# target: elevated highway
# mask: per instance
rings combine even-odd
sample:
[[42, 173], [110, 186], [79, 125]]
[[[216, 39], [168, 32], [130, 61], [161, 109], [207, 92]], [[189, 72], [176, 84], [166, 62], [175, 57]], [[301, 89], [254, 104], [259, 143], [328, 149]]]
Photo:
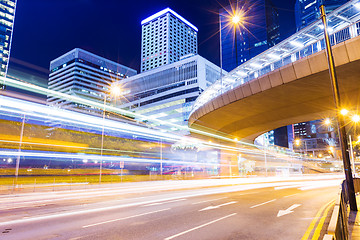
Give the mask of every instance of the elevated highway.
[[[252, 140], [263, 133], [279, 127], [301, 122], [331, 117], [334, 112], [334, 103], [329, 76], [327, 58], [323, 45], [321, 25], [317, 22], [264, 53], [252, 59], [247, 63], [239, 66], [212, 86], [196, 103], [189, 120], [189, 126], [194, 129], [200, 129], [210, 131], [230, 137]], [[344, 23], [339, 20], [333, 27], [333, 51], [343, 106], [350, 107], [358, 106], [360, 101], [360, 60], [359, 9], [353, 6], [352, 1], [333, 13], [329, 19], [343, 19], [345, 14], [351, 12], [347, 17], [352, 20]], [[300, 46], [291, 50], [290, 46], [293, 42]], [[266, 57], [272, 57], [276, 60], [266, 62]], [[344, 40], [344, 33], [349, 35]], [[305, 54], [308, 49], [311, 54]], [[338, 25], [338, 31], [334, 30]], [[263, 72], [268, 69], [265, 75]], [[335, 20], [330, 21], [335, 24]]]
[[[276, 128], [296, 123], [329, 117], [334, 111], [334, 103], [329, 76], [326, 53], [322, 51], [283, 67], [270, 73], [250, 81], [222, 94], [206, 104], [192, 114], [189, 121], [191, 127], [200, 128], [206, 127], [224, 133], [231, 134], [239, 138], [246, 138], [252, 140], [261, 134]], [[360, 36], [335, 46], [333, 50], [341, 94], [343, 106], [357, 106], [360, 102]]]

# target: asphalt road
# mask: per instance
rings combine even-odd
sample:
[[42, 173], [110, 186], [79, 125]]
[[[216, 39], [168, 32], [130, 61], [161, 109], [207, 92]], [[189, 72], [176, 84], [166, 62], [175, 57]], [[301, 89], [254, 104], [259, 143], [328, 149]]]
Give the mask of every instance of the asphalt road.
[[273, 178], [249, 179], [234, 179], [187, 181], [172, 181], [122, 184], [99, 188], [68, 191], [17, 194], [0, 196], [0, 239], [8, 240], [15, 239], [129, 239], [235, 239], [311, 239], [313, 235], [321, 234], [322, 225], [326, 226], [326, 216], [331, 214], [331, 203], [337, 196], [341, 179], [330, 176], [321, 179], [312, 177], [280, 179]]

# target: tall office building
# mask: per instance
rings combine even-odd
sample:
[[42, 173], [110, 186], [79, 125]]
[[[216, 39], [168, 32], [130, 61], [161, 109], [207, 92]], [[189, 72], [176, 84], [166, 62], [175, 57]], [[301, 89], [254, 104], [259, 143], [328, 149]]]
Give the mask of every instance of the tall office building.
[[[278, 43], [280, 40], [278, 17], [278, 12], [270, 0], [257, 0], [253, 1], [237, 0], [228, 6], [219, 10], [220, 18], [222, 57], [223, 67], [226, 71], [230, 71], [255, 56], [259, 54]], [[236, 15], [241, 14], [241, 23], [234, 27], [232, 20], [232, 16]]]
[[141, 22], [142, 28], [141, 59], [141, 72], [143, 72], [160, 66], [178, 61], [181, 57], [192, 53], [197, 55], [197, 28], [178, 14], [169, 8], [167, 8], [147, 18]]
[[[76, 96], [86, 99], [99, 102], [103, 102], [106, 95], [112, 83], [137, 74], [136, 70], [127, 67], [112, 61], [78, 48], [75, 48], [50, 62], [50, 70], [48, 88], [51, 90]], [[51, 96], [48, 96], [48, 104], [54, 106], [62, 108], [76, 110], [90, 113], [101, 114], [102, 110], [93, 108], [88, 106]]]
[[295, 19], [297, 30], [299, 30], [307, 26], [320, 18], [320, 12], [319, 8], [321, 5], [325, 5], [326, 14], [332, 11], [342, 5], [346, 3], [348, 0], [296, 0], [295, 7]]
[[[0, 76], [6, 76], [7, 72], [10, 54], [13, 29], [15, 17], [16, 5], [16, 0], [0, 0], [0, 65], [1, 63], [0, 72]], [[0, 84], [0, 90], [4, 88], [4, 86]]]
[[[178, 62], [165, 65], [139, 74], [121, 81], [122, 87], [126, 93], [123, 97], [123, 101], [119, 107], [146, 116], [148, 116], [184, 127], [187, 127], [187, 123], [192, 106], [197, 97], [209, 86], [215, 82], [220, 76], [220, 68], [202, 57], [198, 55], [191, 54], [181, 58]], [[161, 130], [174, 131], [184, 135], [188, 134], [189, 132], [176, 127], [161, 126], [157, 124], [149, 123], [154, 127], [160, 128]]]

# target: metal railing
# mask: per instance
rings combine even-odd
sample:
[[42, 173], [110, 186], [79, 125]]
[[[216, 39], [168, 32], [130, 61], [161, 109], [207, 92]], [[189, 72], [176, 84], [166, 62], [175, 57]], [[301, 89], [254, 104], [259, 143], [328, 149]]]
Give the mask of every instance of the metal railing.
[[[347, 186], [345, 179], [341, 185], [340, 195], [337, 200], [335, 204], [334, 208], [329, 224], [327, 231], [323, 239], [326, 240], [330, 239], [343, 240], [349, 240], [348, 220], [349, 222], [347, 206], [349, 202]], [[358, 193], [360, 192], [360, 178], [354, 178], [354, 182], [355, 192]]]

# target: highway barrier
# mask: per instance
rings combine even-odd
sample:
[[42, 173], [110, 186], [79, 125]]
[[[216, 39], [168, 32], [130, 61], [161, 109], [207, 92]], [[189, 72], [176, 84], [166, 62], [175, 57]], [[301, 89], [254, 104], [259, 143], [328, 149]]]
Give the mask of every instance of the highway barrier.
[[[327, 234], [325, 234], [323, 240], [349, 240], [348, 219], [349, 214], [347, 208], [348, 203], [349, 203], [347, 187], [345, 180], [344, 180], [341, 185], [339, 196], [336, 201], [332, 215], [329, 224], [327, 231]], [[358, 193], [360, 192], [360, 178], [354, 178], [354, 182], [355, 192]]]

